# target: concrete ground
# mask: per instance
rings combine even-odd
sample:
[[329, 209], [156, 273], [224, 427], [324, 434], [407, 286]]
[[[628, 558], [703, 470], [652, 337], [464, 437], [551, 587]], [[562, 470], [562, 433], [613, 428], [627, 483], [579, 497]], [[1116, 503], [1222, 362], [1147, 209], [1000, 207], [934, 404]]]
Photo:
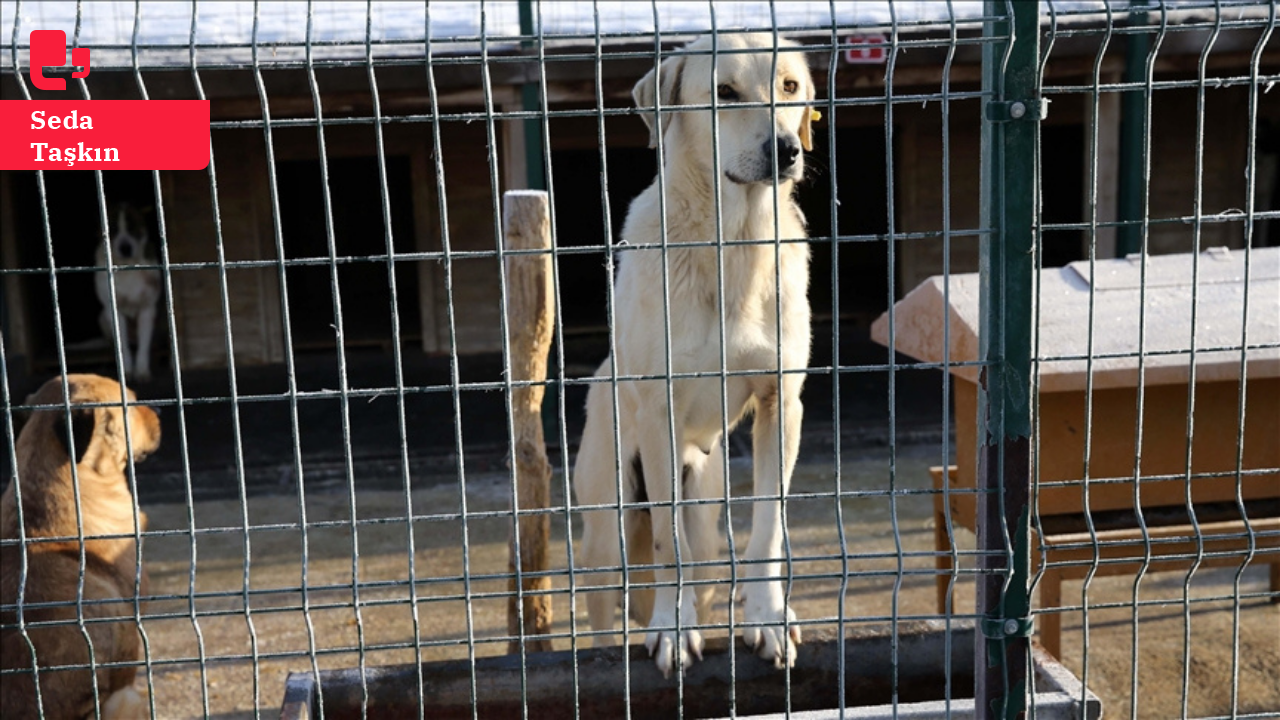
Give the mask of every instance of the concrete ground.
[[[148, 538], [144, 549], [154, 594], [177, 596], [151, 603], [144, 625], [152, 666], [137, 679], [140, 690], [150, 686], [157, 716], [171, 718], [210, 715], [221, 718], [277, 715], [288, 672], [329, 668], [453, 659], [505, 653], [506, 609], [506, 580], [491, 578], [507, 568], [507, 523], [486, 513], [507, 508], [510, 487], [505, 473], [467, 477], [465, 530], [457, 515], [463, 501], [456, 484], [439, 484], [412, 491], [412, 555], [405, 493], [391, 490], [312, 493], [301, 503], [296, 495], [250, 497], [246, 510], [238, 499], [201, 501], [189, 512], [185, 504], [146, 505], [152, 531], [178, 531], [173, 535]], [[1190, 587], [1193, 598], [1227, 598], [1195, 605], [1183, 615], [1183, 573], [1152, 574], [1142, 583], [1140, 599], [1180, 601], [1142, 609], [1139, 619], [1137, 716], [1159, 718], [1182, 715], [1184, 704], [1184, 643], [1190, 619], [1190, 671], [1186, 673], [1185, 708], [1191, 716], [1230, 714], [1233, 707], [1245, 714], [1280, 710], [1280, 606], [1267, 602], [1267, 568], [1258, 565], [1241, 574], [1239, 614], [1231, 601], [1235, 571], [1219, 569], [1197, 572]], [[842, 500], [844, 541], [851, 556], [844, 614], [852, 622], [884, 623], [895, 617], [934, 617], [933, 557], [921, 554], [932, 550], [931, 497], [913, 492], [928, 487], [927, 467], [940, 462], [940, 450], [931, 445], [899, 448], [892, 498], [882, 492], [891, 489], [888, 449], [868, 450], [843, 462], [840, 479], [843, 492], [872, 493]], [[1108, 717], [1130, 715], [1133, 674], [1133, 583], [1131, 577], [1095, 578], [1088, 591], [1090, 605], [1118, 604], [1118, 608], [1090, 610], [1090, 648], [1083, 649], [1080, 611], [1064, 619], [1063, 661], [1101, 697]], [[788, 507], [796, 584], [791, 598], [800, 619], [829, 621], [837, 618], [841, 545], [832, 497], [790, 500]], [[794, 493], [831, 493], [837, 488], [830, 464], [799, 466], [793, 488]], [[555, 632], [568, 634], [571, 617], [567, 577], [555, 581]], [[567, 567], [564, 515], [553, 516], [552, 566]], [[748, 506], [736, 505], [733, 514], [734, 538], [741, 548], [748, 534]], [[417, 584], [418, 650], [413, 647], [415, 621], [404, 580], [410, 576], [410, 557]], [[750, 464], [734, 461], [734, 492], [749, 492]], [[957, 608], [973, 608], [972, 582], [959, 584]], [[727, 590], [717, 593], [717, 620], [727, 621]], [[587, 629], [585, 601], [578, 597], [577, 630]], [[1064, 586], [1064, 598], [1080, 598], [1080, 582]], [[563, 478], [556, 474], [554, 503], [563, 504]], [[304, 507], [308, 526], [305, 536], [297, 527]], [[556, 649], [570, 648], [569, 637], [555, 640]], [[961, 532], [962, 547], [972, 547], [972, 535]], [[354, 505], [359, 522], [352, 531], [350, 508]], [[350, 586], [354, 576], [362, 583], [357, 595]]]

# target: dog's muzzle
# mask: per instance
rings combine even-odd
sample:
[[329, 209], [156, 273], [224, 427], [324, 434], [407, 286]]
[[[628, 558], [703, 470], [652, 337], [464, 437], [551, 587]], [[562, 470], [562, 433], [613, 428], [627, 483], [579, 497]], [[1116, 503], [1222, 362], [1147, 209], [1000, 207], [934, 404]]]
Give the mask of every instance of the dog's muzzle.
[[777, 160], [777, 178], [783, 180], [798, 180], [801, 173], [801, 147], [796, 136], [780, 135], [775, 138], [768, 139], [760, 146], [759, 155], [760, 161], [759, 165], [752, 164], [752, 169], [756, 170], [751, 177], [743, 177], [730, 171], [725, 171], [725, 176], [736, 184], [768, 183], [774, 182], [773, 171], [775, 153]]

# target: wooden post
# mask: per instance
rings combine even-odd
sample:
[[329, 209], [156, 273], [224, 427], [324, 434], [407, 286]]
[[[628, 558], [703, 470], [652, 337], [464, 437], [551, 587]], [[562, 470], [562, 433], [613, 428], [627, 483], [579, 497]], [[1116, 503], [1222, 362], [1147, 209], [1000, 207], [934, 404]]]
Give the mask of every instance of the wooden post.
[[[545, 381], [554, 320], [554, 303], [548, 194], [543, 191], [517, 190], [504, 193], [505, 248], [509, 250], [545, 250], [549, 253], [509, 256], [505, 261], [511, 381]], [[516, 537], [518, 532], [521, 573], [545, 571], [548, 566], [550, 515], [542, 514], [522, 517], [513, 525], [509, 553], [509, 580], [508, 627], [510, 636], [526, 635], [525, 648], [529, 651], [551, 651], [551, 640], [537, 637], [549, 633], [552, 622], [551, 596], [545, 594], [527, 595], [532, 591], [550, 590], [550, 577], [523, 577], [523, 629], [518, 619], [516, 589]], [[520, 510], [549, 508], [550, 467], [546, 454], [541, 415], [545, 386], [537, 385], [513, 388], [510, 399], [514, 434], [513, 462], [516, 470], [516, 502]], [[520, 644], [514, 639], [509, 646], [510, 653], [519, 652]]]

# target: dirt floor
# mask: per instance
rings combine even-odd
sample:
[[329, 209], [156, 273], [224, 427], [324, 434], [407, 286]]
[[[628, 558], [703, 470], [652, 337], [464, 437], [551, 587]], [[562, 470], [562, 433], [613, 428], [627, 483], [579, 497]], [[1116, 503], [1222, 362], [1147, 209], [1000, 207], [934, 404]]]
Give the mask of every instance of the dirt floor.
[[[151, 603], [144, 625], [152, 667], [139, 674], [138, 689], [150, 689], [157, 717], [172, 718], [208, 715], [222, 718], [278, 715], [286, 674], [317, 667], [330, 668], [467, 658], [469, 637], [476, 656], [505, 654], [506, 612], [506, 580], [491, 577], [507, 568], [507, 522], [489, 513], [506, 509], [510, 491], [506, 474], [467, 477], [465, 528], [458, 516], [464, 500], [453, 483], [405, 493], [388, 491], [281, 496], [252, 496], [245, 507], [236, 500], [146, 506], [151, 530], [177, 533], [148, 539], [144, 552], [155, 594], [177, 596]], [[1137, 649], [1137, 716], [1159, 718], [1191, 716], [1231, 714], [1254, 713], [1280, 710], [1280, 605], [1268, 603], [1268, 569], [1257, 565], [1239, 576], [1239, 613], [1232, 599], [1235, 572], [1229, 568], [1199, 571], [1190, 585], [1192, 598], [1223, 598], [1193, 604], [1188, 615], [1181, 603], [1184, 573], [1151, 574], [1140, 586], [1140, 601], [1175, 600], [1176, 604], [1142, 606], [1135, 644], [1132, 577], [1097, 578], [1088, 587], [1090, 642], [1086, 660], [1079, 609], [1064, 617], [1063, 661], [1101, 697], [1108, 717], [1130, 716]], [[840, 489], [872, 494], [842, 500], [844, 542], [852, 555], [844, 614], [854, 622], [885, 623], [894, 618], [935, 618], [933, 577], [931, 497], [912, 493], [929, 487], [927, 467], [940, 461], [936, 448], [900, 448], [892, 486], [887, 449], [845, 459]], [[834, 620], [838, 610], [841, 541], [832, 498], [790, 500], [788, 509], [796, 584], [791, 601], [802, 619]], [[832, 466], [800, 465], [792, 488], [795, 493], [830, 493], [837, 488]], [[555, 632], [569, 634], [571, 614], [567, 578], [556, 579]], [[564, 516], [553, 516], [553, 566], [567, 567]], [[748, 534], [749, 507], [737, 504], [733, 513], [734, 540], [742, 547]], [[735, 462], [733, 482], [736, 493], [749, 492], [750, 464]], [[960, 583], [956, 607], [973, 608], [972, 584]], [[418, 579], [416, 619], [405, 578]], [[718, 592], [718, 620], [727, 621], [727, 591]], [[577, 629], [587, 629], [585, 600], [578, 598]], [[1065, 585], [1062, 596], [1080, 601], [1082, 584]], [[554, 476], [555, 502], [563, 504], [563, 478]], [[569, 637], [556, 640], [556, 649], [570, 648]], [[961, 542], [972, 548], [972, 536], [961, 532]], [[307, 532], [297, 529], [304, 509]], [[359, 520], [353, 533], [351, 507]]]

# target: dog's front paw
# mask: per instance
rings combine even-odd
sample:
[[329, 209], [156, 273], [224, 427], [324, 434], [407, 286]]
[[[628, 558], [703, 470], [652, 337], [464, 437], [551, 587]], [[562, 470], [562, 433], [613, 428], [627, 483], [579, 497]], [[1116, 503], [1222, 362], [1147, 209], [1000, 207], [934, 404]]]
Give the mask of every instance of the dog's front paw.
[[767, 585], [759, 584], [744, 587], [744, 617], [748, 626], [743, 628], [742, 636], [746, 645], [761, 658], [772, 660], [776, 668], [782, 669], [784, 661], [787, 667], [794, 667], [797, 654], [797, 647], [801, 641], [801, 631], [793, 610], [784, 606], [780, 592], [774, 592]]
[[132, 687], [125, 687], [118, 690], [105, 700], [101, 708], [101, 715], [104, 720], [130, 720], [147, 716], [148, 712], [147, 704], [139, 693]]
[[[688, 668], [695, 659], [701, 660], [704, 642], [700, 632], [695, 629], [686, 629], [678, 633], [670, 630], [650, 631], [646, 636], [645, 643], [658, 669], [668, 679], [673, 668], [677, 667], [676, 658], [678, 652], [680, 668]], [[665, 626], [670, 627], [675, 625], [674, 617], [666, 622], [658, 622], [656, 618], [652, 625], [658, 627]]]

